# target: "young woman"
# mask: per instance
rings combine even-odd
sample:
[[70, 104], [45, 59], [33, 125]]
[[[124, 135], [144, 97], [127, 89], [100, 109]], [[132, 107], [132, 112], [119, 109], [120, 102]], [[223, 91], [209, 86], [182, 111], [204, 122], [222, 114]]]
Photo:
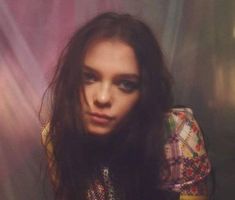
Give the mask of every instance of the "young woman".
[[171, 78], [165, 66], [159, 45], [151, 31], [144, 23], [127, 14], [105, 13], [96, 17], [83, 26], [74, 34], [61, 56], [52, 82], [49, 88], [52, 96], [52, 103], [50, 120], [42, 134], [43, 143], [47, 153], [50, 174], [55, 192], [55, 199], [78, 200], [138, 200], [191, 199], [198, 200], [207, 199], [207, 193], [205, 179], [211, 169], [204, 147], [202, 135], [190, 109], [184, 108], [172, 109]]

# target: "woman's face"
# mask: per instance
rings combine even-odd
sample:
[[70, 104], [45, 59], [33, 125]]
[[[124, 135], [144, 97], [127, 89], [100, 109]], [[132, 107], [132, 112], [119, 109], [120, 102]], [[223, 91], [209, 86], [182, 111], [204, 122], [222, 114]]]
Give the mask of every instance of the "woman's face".
[[85, 127], [90, 134], [101, 135], [110, 134], [117, 126], [133, 108], [137, 102], [140, 95], [139, 87], [140, 81], [139, 69], [133, 49], [123, 42], [116, 40], [103, 40], [95, 43], [89, 47], [84, 59], [83, 79], [84, 89], [84, 95], [80, 94], [84, 121]]

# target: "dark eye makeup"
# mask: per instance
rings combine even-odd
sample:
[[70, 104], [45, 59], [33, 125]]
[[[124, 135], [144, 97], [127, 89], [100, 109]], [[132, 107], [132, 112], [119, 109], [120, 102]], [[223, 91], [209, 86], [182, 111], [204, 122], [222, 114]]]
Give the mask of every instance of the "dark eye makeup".
[[[131, 93], [139, 89], [139, 78], [137, 75], [129, 74], [120, 74], [122, 75], [118, 75], [114, 78], [113, 82], [122, 92], [127, 93]], [[99, 80], [101, 78], [98, 72], [91, 68], [86, 66], [86, 68], [83, 72], [83, 80], [84, 84], [88, 84], [86, 85], [92, 84]]]
[[121, 90], [126, 93], [130, 93], [135, 91], [135, 90], [139, 89], [139, 81], [137, 80], [121, 79], [119, 80], [117, 80], [116, 83], [120, 90]]
[[83, 74], [83, 80], [85, 84], [90, 84], [94, 83], [97, 79], [97, 78], [96, 74], [90, 71], [84, 71]]

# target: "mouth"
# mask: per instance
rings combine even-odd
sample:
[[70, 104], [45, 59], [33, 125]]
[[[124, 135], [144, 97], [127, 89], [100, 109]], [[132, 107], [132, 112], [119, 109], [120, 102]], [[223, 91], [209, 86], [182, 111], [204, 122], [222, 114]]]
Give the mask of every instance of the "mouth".
[[105, 126], [107, 125], [114, 120], [114, 117], [101, 113], [91, 112], [89, 113], [88, 114], [89, 118], [91, 122], [98, 125]]

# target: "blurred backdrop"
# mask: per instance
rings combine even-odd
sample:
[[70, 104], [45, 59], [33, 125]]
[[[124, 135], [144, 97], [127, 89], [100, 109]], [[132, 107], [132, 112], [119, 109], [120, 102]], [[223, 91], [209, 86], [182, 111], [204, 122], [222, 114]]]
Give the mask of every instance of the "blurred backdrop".
[[235, 58], [235, 0], [141, 0], [137, 1], [131, 0], [26, 0], [0, 0], [0, 162], [0, 200], [21, 200], [30, 199], [34, 200], [51, 199], [50, 188], [44, 174], [45, 160], [40, 141], [40, 135], [41, 125], [38, 118], [38, 114], [42, 95], [49, 81], [59, 53], [74, 30], [89, 19], [99, 13], [105, 11], [114, 11], [127, 12], [137, 16], [149, 24], [154, 31], [162, 46], [169, 68], [175, 78], [175, 104], [186, 105], [192, 107], [196, 116], [204, 131], [209, 153], [214, 169], [216, 181], [215, 200], [233, 199], [235, 195], [234, 189], [235, 181]]

